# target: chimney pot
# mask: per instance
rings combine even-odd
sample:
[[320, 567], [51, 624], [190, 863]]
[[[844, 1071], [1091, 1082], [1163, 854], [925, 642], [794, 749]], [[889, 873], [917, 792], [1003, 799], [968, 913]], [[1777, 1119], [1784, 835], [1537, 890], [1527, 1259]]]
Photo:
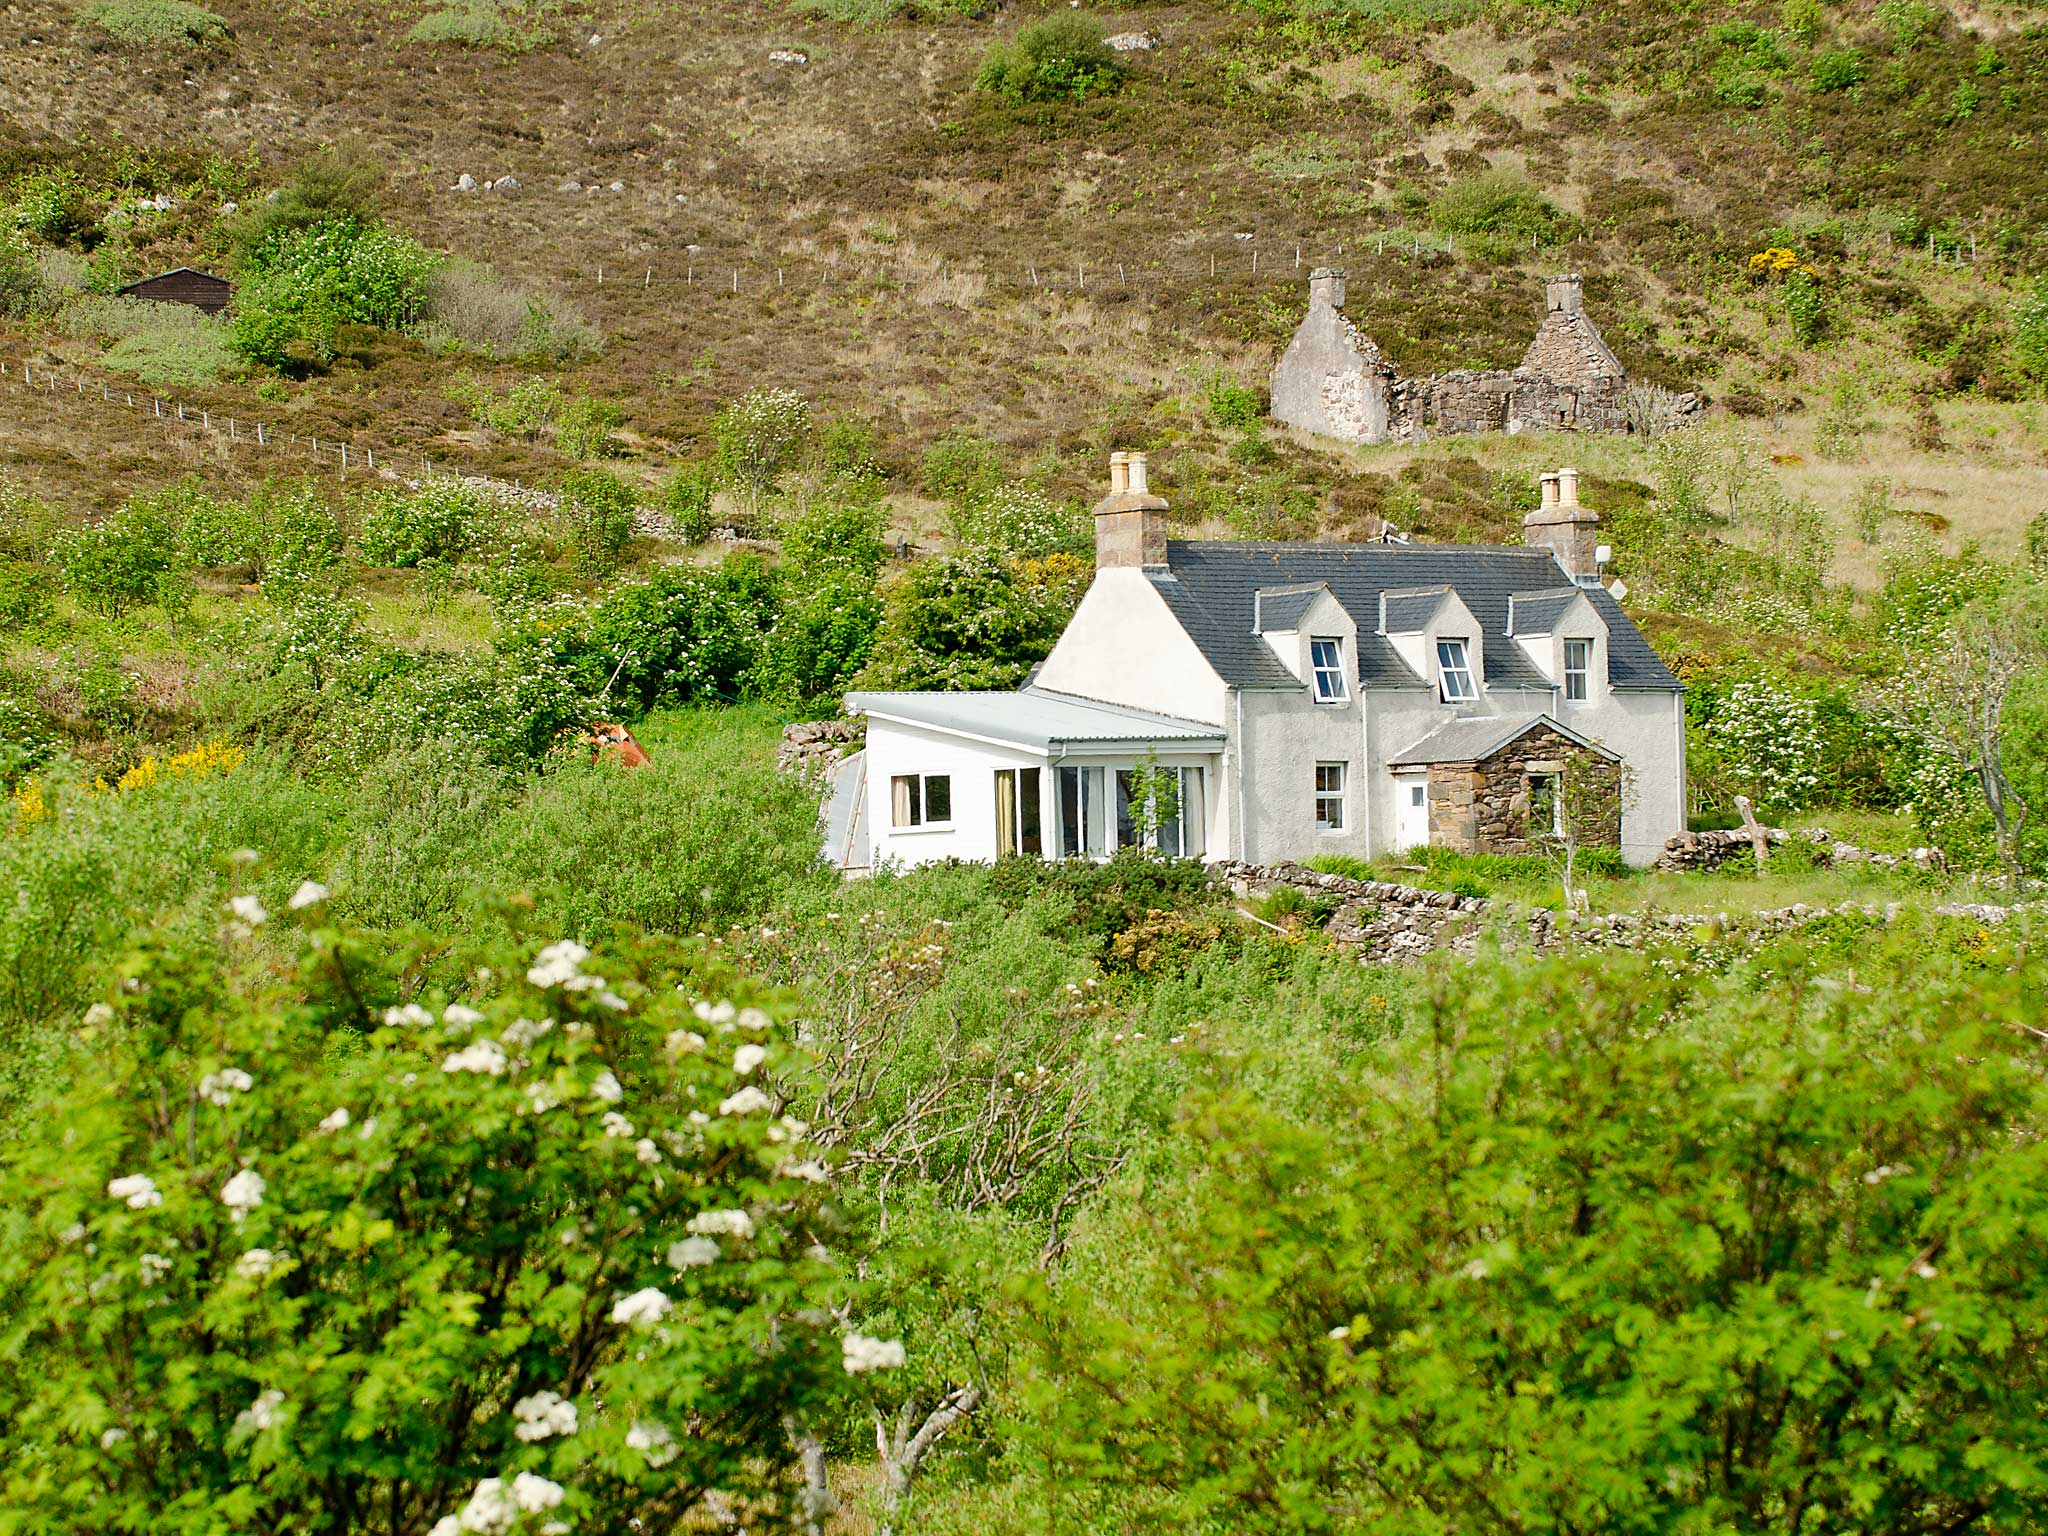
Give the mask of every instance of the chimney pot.
[[1134, 494], [1143, 495], [1149, 494], [1148, 477], [1146, 454], [1142, 452], [1132, 452], [1127, 455], [1128, 490]]
[[1579, 505], [1577, 487], [1578, 471], [1570, 466], [1557, 470], [1558, 498], [1559, 504], [1566, 507], [1575, 507]]
[[1546, 473], [1540, 476], [1541, 502], [1542, 508], [1547, 510], [1556, 507], [1559, 503], [1559, 477], [1553, 473]]
[[1110, 494], [1121, 494], [1129, 490], [1129, 454], [1123, 451], [1114, 451], [1110, 457]]
[[1111, 454], [1111, 490], [1094, 511], [1097, 571], [1131, 567], [1154, 568], [1167, 566], [1166, 502], [1149, 491], [1145, 453], [1132, 451], [1116, 451]]

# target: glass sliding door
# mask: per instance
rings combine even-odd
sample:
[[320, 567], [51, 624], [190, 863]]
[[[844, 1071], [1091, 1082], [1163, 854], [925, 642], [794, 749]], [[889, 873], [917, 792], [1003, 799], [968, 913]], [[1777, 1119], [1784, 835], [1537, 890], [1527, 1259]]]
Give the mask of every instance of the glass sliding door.
[[1095, 857], [1104, 853], [1107, 816], [1105, 770], [1101, 768], [1079, 768], [1063, 767], [1057, 770], [1058, 812], [1060, 823], [1060, 853], [1062, 857], [1084, 856]]
[[1041, 769], [997, 769], [995, 776], [996, 835], [998, 856], [1026, 855], [1036, 857], [1043, 856], [1041, 789]]

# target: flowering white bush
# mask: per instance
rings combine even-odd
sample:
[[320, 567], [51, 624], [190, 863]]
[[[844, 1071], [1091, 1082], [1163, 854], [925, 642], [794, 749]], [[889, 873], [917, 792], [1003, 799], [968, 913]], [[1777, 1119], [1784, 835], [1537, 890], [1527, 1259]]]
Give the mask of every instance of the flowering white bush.
[[[398, 1002], [410, 957], [373, 958], [334, 926], [309, 927], [302, 970], [239, 969], [242, 939], [225, 933], [215, 986], [192, 989], [193, 955], [164, 957], [175, 993], [146, 968], [109, 999], [97, 1031], [102, 1066], [0, 1159], [0, 1201], [16, 1235], [0, 1249], [0, 1293], [9, 1296], [9, 1363], [0, 1385], [0, 1526], [170, 1533], [333, 1528], [337, 1510], [377, 1511], [375, 1530], [539, 1536], [551, 1529], [692, 1528], [709, 1488], [746, 1500], [767, 1524], [785, 1488], [785, 1415], [805, 1416], [842, 1375], [832, 1311], [841, 1284], [814, 1245], [816, 1187], [782, 1170], [804, 1144], [787, 1121], [703, 1113], [734, 1085], [730, 1057], [665, 1049], [696, 999], [732, 986], [698, 957], [656, 944], [606, 958], [600, 987], [564, 985], [599, 969], [581, 945], [490, 946], [452, 965], [471, 991]], [[739, 999], [779, 1055], [779, 1013]], [[311, 902], [302, 920], [326, 925], [326, 902]]]
[[1736, 788], [1761, 805], [1797, 810], [1809, 804], [1820, 783], [1824, 749], [1815, 701], [1798, 695], [1774, 680], [1759, 678], [1735, 684], [1717, 704], [1706, 730]]

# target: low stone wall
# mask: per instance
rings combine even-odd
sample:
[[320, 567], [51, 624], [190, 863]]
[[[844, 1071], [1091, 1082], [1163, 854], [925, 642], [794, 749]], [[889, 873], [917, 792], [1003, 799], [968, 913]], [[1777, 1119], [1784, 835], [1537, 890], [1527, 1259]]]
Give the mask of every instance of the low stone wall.
[[792, 723], [784, 727], [777, 751], [777, 769], [809, 776], [828, 777], [841, 761], [865, 741], [865, 721], [829, 720]]
[[[1914, 848], [1902, 854], [1877, 853], [1835, 839], [1824, 828], [1803, 829], [1795, 833], [1779, 828], [1765, 828], [1767, 843], [1776, 847], [1797, 840], [1809, 845], [1820, 864], [1833, 866], [1859, 864], [1885, 869], [1915, 869], [1926, 873], [1946, 870], [1945, 855], [1933, 847]], [[1752, 850], [1751, 836], [1744, 830], [1735, 829], [1683, 833], [1669, 840], [1653, 867], [1661, 872], [1709, 871]]]
[[[1290, 863], [1262, 867], [1227, 860], [1214, 866], [1214, 877], [1241, 897], [1263, 895], [1283, 884], [1311, 895], [1336, 896], [1344, 902], [1324, 930], [1333, 941], [1353, 951], [1366, 965], [1413, 959], [1435, 952], [1470, 952], [1484, 931], [1540, 951], [1571, 946], [1637, 951], [1660, 948], [1700, 929], [1713, 929], [1731, 940], [1756, 945], [1833, 917], [1851, 915], [1891, 923], [1905, 910], [1903, 903], [1843, 903], [1825, 907], [1802, 903], [1752, 912], [1635, 913], [1570, 916], [1545, 909], [1531, 909], [1520, 921], [1488, 927], [1487, 919], [1509, 917], [1510, 910], [1490, 900], [1386, 882], [1371, 882], [1324, 874]], [[2048, 902], [2010, 905], [1946, 903], [1931, 909], [1936, 915], [1969, 918], [1992, 926], [2025, 909], [2048, 909]]]

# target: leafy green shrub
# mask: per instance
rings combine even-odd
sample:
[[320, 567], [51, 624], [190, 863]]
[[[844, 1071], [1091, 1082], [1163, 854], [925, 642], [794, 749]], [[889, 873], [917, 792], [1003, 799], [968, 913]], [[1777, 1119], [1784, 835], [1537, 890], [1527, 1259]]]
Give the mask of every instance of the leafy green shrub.
[[758, 659], [746, 677], [748, 691], [755, 696], [800, 709], [816, 706], [836, 712], [838, 697], [871, 656], [885, 607], [870, 582], [830, 574], [818, 579], [801, 579], [785, 585], [762, 643]]
[[1032, 666], [1049, 653], [1071, 614], [1079, 593], [1053, 586], [1038, 586], [1020, 577], [1019, 567], [989, 552], [974, 552], [954, 558], [922, 560], [912, 565], [885, 593], [887, 612], [873, 657], [862, 675], [863, 685], [881, 688], [1005, 688], [1017, 685]]
[[714, 527], [712, 507], [715, 478], [709, 467], [697, 464], [685, 464], [677, 468], [664, 483], [658, 505], [674, 526], [679, 536], [691, 543], [701, 543], [708, 539]]
[[1258, 392], [1236, 383], [1225, 375], [1219, 374], [1210, 379], [1204, 388], [1204, 398], [1210, 418], [1219, 427], [1236, 430], [1256, 429], [1264, 413], [1264, 407]]
[[[62, 738], [40, 711], [16, 699], [0, 696], [0, 789], [11, 789], [56, 754]], [[6, 601], [8, 572], [0, 567], [0, 604]]]
[[428, 560], [458, 561], [490, 537], [504, 512], [496, 498], [484, 488], [452, 477], [430, 477], [414, 489], [385, 491], [374, 494], [360, 511], [357, 543], [363, 559], [375, 566], [414, 567]]
[[999, 444], [961, 429], [950, 429], [935, 440], [926, 451], [922, 467], [922, 483], [927, 493], [944, 501], [963, 502], [1000, 484], [1005, 474], [1003, 450]]
[[860, 495], [817, 499], [786, 520], [781, 531], [783, 554], [800, 580], [827, 578], [871, 587], [886, 557], [883, 535], [888, 514], [880, 500]]
[[1086, 936], [1104, 954], [1116, 935], [1133, 928], [1150, 914], [1184, 912], [1219, 903], [1220, 897], [1200, 860], [1169, 859], [1140, 849], [1120, 849], [1104, 862], [1077, 858], [1061, 860], [1001, 860], [988, 877], [990, 893], [1015, 910], [1028, 898], [1050, 893], [1072, 906], [1046, 909], [1060, 927]]
[[170, 324], [119, 340], [103, 355], [102, 364], [111, 371], [128, 374], [152, 389], [194, 388], [211, 383], [238, 370], [242, 359], [233, 345], [233, 333], [220, 323], [200, 315], [200, 324]]
[[1016, 103], [1078, 101], [1117, 90], [1125, 74], [1116, 52], [1108, 47], [1102, 23], [1093, 16], [1065, 11], [1024, 26], [1012, 41], [993, 44], [986, 54], [974, 80], [977, 89]]
[[452, 44], [476, 50], [494, 50], [513, 55], [522, 55], [551, 44], [557, 35], [549, 20], [559, 7], [555, 0], [455, 0], [427, 13], [407, 34], [404, 42], [423, 45]]
[[1787, 274], [1780, 288], [1781, 302], [1795, 335], [1804, 345], [1815, 345], [1825, 339], [1830, 327], [1830, 316], [1825, 287], [1816, 273], [1800, 268]]
[[348, 216], [302, 228], [274, 228], [263, 236], [245, 259], [243, 289], [237, 296], [234, 342], [250, 361], [282, 369], [302, 359], [322, 363], [333, 359], [335, 330], [344, 323], [402, 330], [417, 320], [425, 304], [427, 282], [439, 259], [410, 239]]
[[40, 567], [0, 557], [0, 630], [17, 635], [27, 634], [49, 617], [54, 608], [48, 571]]
[[[0, 1164], [0, 1188], [21, 1229], [0, 1253], [19, 1368], [0, 1386], [5, 1504], [29, 1521], [116, 1526], [135, 1507], [176, 1530], [179, 1510], [218, 1512], [254, 1495], [287, 1524], [330, 1520], [336, 1508], [408, 1509], [411, 1529], [538, 1530], [534, 1510], [606, 1527], [643, 1517], [672, 1528], [715, 1487], [775, 1506], [786, 1413], [803, 1413], [841, 1377], [831, 1267], [812, 1253], [815, 1194], [794, 1163], [813, 1154], [731, 1066], [736, 1043], [773, 1070], [788, 1055], [787, 1008], [675, 946], [586, 947], [522, 938], [463, 957], [495, 980], [467, 998], [418, 989], [406, 966], [420, 955], [329, 926], [316, 890], [301, 919], [309, 932], [274, 981], [237, 982], [252, 966], [248, 923], [279, 926], [260, 906], [238, 906], [224, 938], [157, 941], [132, 957], [133, 988], [113, 988], [80, 1042], [92, 1065]], [[736, 1026], [694, 1053], [673, 1043], [706, 1027], [693, 1005]]]
[[988, 0], [794, 0], [792, 10], [797, 14], [857, 25], [876, 25], [899, 16], [922, 21], [936, 21], [950, 18], [977, 19], [988, 12]]
[[186, 0], [96, 0], [82, 13], [85, 20], [100, 27], [123, 44], [177, 43], [200, 44], [228, 39], [231, 30], [222, 16]]
[[51, 244], [89, 244], [99, 236], [98, 204], [77, 171], [68, 168], [36, 172], [16, 178], [10, 193], [13, 206], [13, 223], [21, 230]]
[[448, 388], [449, 397], [469, 410], [479, 426], [488, 431], [533, 442], [537, 440], [553, 425], [561, 408], [563, 396], [558, 386], [541, 375], [530, 375], [500, 392], [484, 380], [473, 375], [460, 375]]
[[2015, 305], [2012, 323], [2012, 343], [2014, 355], [2021, 369], [2037, 383], [2048, 384], [2048, 279], [2037, 279], [2029, 293]]
[[1933, 37], [1946, 17], [1946, 12], [1939, 7], [1924, 0], [1882, 0], [1873, 13], [1874, 24], [1890, 35], [1895, 53], [1904, 54], [1912, 51]]
[[0, 318], [29, 317], [43, 308], [43, 285], [35, 253], [24, 232], [0, 214]]
[[1035, 487], [1019, 481], [998, 485], [955, 507], [953, 521], [956, 538], [966, 547], [1003, 556], [1040, 557], [1057, 552], [1078, 553], [1089, 547], [1090, 539], [1081, 517], [1072, 504], [1057, 502]]
[[131, 501], [97, 525], [67, 530], [58, 538], [54, 559], [63, 575], [66, 589], [80, 605], [108, 617], [119, 617], [133, 607], [154, 603], [166, 579], [180, 570], [177, 528], [162, 509], [144, 500]]
[[1546, 245], [1558, 239], [1567, 220], [1530, 182], [1507, 171], [1486, 171], [1455, 182], [1430, 199], [1428, 211], [1430, 226], [1447, 235], [1519, 245], [1533, 238]]
[[599, 682], [610, 679], [609, 696], [634, 715], [659, 706], [736, 699], [759, 660], [763, 636], [774, 619], [775, 588], [764, 562], [756, 556], [734, 553], [714, 569], [677, 565], [659, 567], [647, 581], [634, 583], [609, 594], [591, 615], [588, 639], [593, 669], [603, 670]]
[[614, 456], [619, 450], [616, 433], [626, 420], [624, 408], [614, 402], [579, 394], [562, 404], [555, 423], [555, 446], [558, 452], [569, 458], [586, 459]]
[[1857, 49], [1845, 47], [1827, 50], [1815, 56], [1810, 67], [1810, 78], [1813, 89], [1821, 93], [1830, 93], [1850, 89], [1861, 83], [1866, 73], [1863, 57]]
[[613, 573], [633, 533], [636, 503], [633, 491], [614, 474], [599, 470], [576, 470], [564, 476], [559, 488], [561, 514], [580, 574], [600, 578]]

